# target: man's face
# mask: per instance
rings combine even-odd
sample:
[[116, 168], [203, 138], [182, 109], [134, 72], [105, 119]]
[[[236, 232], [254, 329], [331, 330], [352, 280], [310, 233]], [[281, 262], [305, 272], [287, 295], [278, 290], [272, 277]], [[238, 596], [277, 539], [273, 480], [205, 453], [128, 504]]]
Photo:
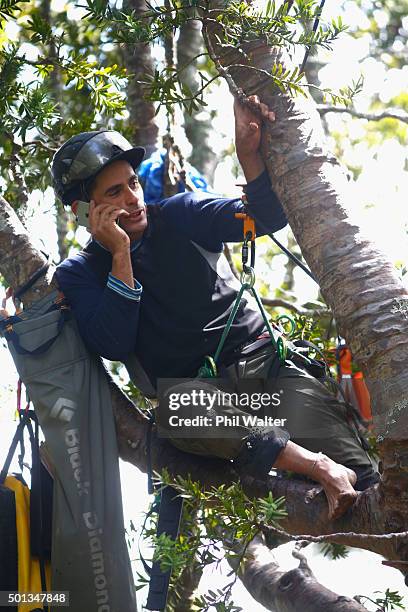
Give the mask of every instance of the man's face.
[[121, 160], [111, 163], [105, 168], [97, 176], [92, 190], [91, 197], [95, 202], [96, 206], [101, 203], [110, 204], [123, 209], [129, 213], [129, 217], [121, 216], [119, 220], [119, 225], [129, 236], [132, 241], [137, 240], [141, 238], [147, 226], [147, 217], [143, 191], [136, 174], [131, 165], [127, 161]]

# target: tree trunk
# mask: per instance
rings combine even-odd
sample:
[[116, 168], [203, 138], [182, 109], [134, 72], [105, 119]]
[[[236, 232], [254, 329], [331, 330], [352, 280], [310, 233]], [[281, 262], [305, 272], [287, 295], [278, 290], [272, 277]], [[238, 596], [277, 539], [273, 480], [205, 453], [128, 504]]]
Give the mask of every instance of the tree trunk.
[[57, 236], [58, 252], [59, 252], [60, 260], [61, 261], [68, 257], [68, 247], [66, 241], [68, 231], [69, 217], [69, 213], [64, 209], [62, 205], [57, 204], [55, 208]]
[[[60, 261], [63, 261], [68, 255], [68, 247], [66, 243], [66, 238], [68, 231], [69, 215], [62, 204], [56, 202], [55, 211], [57, 235], [57, 242]], [[63, 94], [64, 90], [64, 86], [62, 81], [60, 68], [56, 65], [50, 74], [49, 81], [52, 94], [54, 101], [61, 116], [64, 116]], [[55, 25], [53, 22], [50, 0], [42, 0], [40, 7], [42, 17], [47, 23], [51, 30]], [[57, 56], [57, 52], [55, 47], [55, 43], [52, 39], [49, 44], [45, 45], [44, 52], [44, 56], [54, 60]]]
[[[151, 45], [143, 43], [133, 43], [125, 46], [124, 56], [124, 62], [129, 76], [127, 92], [129, 117], [129, 124], [131, 128], [133, 143], [145, 147], [147, 158], [156, 150], [158, 133], [159, 129], [155, 119], [155, 110], [154, 103], [149, 101], [144, 98], [145, 92], [145, 87], [137, 81], [146, 75], [154, 75], [154, 61], [151, 54]], [[125, 12], [129, 12], [134, 11], [136, 15], [140, 14], [148, 9], [145, 0], [125, 0], [123, 7]]]
[[[217, 162], [217, 156], [209, 144], [209, 140], [212, 129], [211, 118], [207, 111], [204, 109], [200, 112], [205, 113], [207, 117], [198, 119], [196, 117], [197, 113], [190, 114], [184, 110], [184, 126], [186, 135], [192, 146], [192, 153], [189, 159], [190, 163], [194, 166], [212, 183]], [[187, 85], [193, 92], [199, 89], [200, 82], [197, 76], [197, 63], [191, 61], [204, 50], [203, 42], [201, 34], [201, 24], [198, 20], [186, 21], [181, 27], [177, 47], [177, 52], [178, 68], [188, 66], [180, 74], [181, 81]]]

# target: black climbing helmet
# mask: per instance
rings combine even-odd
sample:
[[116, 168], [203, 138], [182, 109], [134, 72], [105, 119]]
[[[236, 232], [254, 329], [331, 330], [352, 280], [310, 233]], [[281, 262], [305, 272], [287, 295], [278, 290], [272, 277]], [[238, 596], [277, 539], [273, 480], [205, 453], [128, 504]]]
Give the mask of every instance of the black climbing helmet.
[[81, 133], [72, 137], [60, 147], [53, 158], [51, 170], [55, 193], [60, 198], [64, 205], [70, 205], [76, 199], [88, 199], [87, 184], [106, 166], [113, 161], [122, 160], [128, 161], [135, 170], [143, 159], [146, 150], [141, 147], [134, 147], [117, 131], [102, 130]]

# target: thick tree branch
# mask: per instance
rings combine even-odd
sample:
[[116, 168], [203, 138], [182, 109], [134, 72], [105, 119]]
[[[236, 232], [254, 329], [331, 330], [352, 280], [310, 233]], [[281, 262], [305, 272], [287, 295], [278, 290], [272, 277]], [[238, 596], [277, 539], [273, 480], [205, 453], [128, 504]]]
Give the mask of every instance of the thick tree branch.
[[[32, 245], [30, 237], [28, 233], [18, 218], [15, 212], [5, 199], [0, 196], [0, 270], [11, 287], [16, 290], [20, 287], [40, 268], [46, 263], [45, 257]], [[28, 305], [56, 288], [50, 284], [51, 271], [36, 283], [24, 296], [24, 303]]]
[[[248, 546], [246, 558], [238, 571], [239, 576], [252, 597], [269, 610], [277, 612], [299, 612], [300, 606], [303, 612], [362, 612], [367, 609], [350, 598], [336, 594], [318, 582], [309, 567], [305, 557], [296, 548], [293, 555], [300, 560], [298, 568], [287, 571], [281, 570], [273, 554], [265, 545], [262, 536], [257, 536]], [[237, 570], [236, 563], [230, 560], [230, 565]]]

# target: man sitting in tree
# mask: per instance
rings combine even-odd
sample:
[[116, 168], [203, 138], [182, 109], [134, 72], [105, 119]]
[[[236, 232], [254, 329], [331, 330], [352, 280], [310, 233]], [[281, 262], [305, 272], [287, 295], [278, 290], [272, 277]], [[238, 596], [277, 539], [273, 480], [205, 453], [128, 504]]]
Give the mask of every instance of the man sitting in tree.
[[[137, 357], [152, 386], [156, 387], [159, 379], [195, 377], [206, 356], [214, 354], [237, 294], [234, 278], [223, 256], [223, 242], [242, 242], [242, 222], [234, 214], [244, 210], [241, 199], [227, 199], [204, 193], [181, 193], [146, 207], [136, 171], [144, 156], [144, 148], [133, 147], [118, 132], [106, 131], [81, 133], [69, 139], [55, 154], [52, 169], [56, 194], [75, 214], [80, 200], [90, 202], [89, 222], [92, 239], [83, 251], [63, 262], [57, 269], [58, 283], [71, 305], [82, 336], [89, 350], [109, 359], [125, 361], [133, 354]], [[353, 426], [348, 420], [346, 407], [335, 399], [325, 387], [303, 369], [288, 361], [278, 372], [279, 387], [285, 394], [288, 430], [275, 427], [247, 432], [247, 437], [224, 440], [220, 449], [209, 443], [208, 453], [235, 460], [238, 465], [259, 466], [258, 474], [267, 474], [272, 466], [311, 477], [322, 485], [328, 499], [330, 519], [338, 517], [352, 504], [357, 494], [354, 487], [362, 490], [377, 481], [372, 465]], [[273, 121], [275, 115], [253, 95], [250, 106], [235, 102], [236, 152], [247, 181], [245, 189], [249, 207], [256, 219], [257, 236], [278, 231], [288, 223], [281, 205], [273, 190], [260, 153], [261, 119]], [[264, 332], [264, 318], [244, 299], [239, 308], [219, 360], [220, 367], [243, 366], [254, 343], [251, 359], [265, 353], [265, 342], [256, 341]], [[199, 453], [192, 443], [184, 439], [182, 449]]]

